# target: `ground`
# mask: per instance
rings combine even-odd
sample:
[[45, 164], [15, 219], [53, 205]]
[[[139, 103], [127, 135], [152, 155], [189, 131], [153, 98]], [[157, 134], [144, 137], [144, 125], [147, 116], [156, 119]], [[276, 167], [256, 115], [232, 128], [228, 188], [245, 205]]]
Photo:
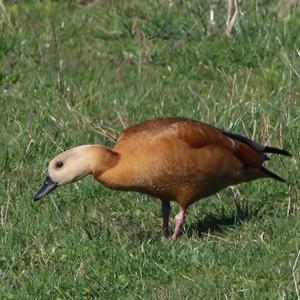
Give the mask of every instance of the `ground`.
[[[299, 168], [300, 114], [300, 10], [295, 1], [242, 1], [232, 31], [226, 35], [227, 1], [96, 1], [89, 5], [74, 1], [0, 1], [0, 210], [0, 298], [7, 299], [77, 299], [92, 298], [115, 299], [297, 299], [300, 292], [300, 218], [300, 172]], [[80, 144], [99, 143], [111, 145], [124, 127], [144, 120], [164, 116], [183, 116], [193, 118], [253, 138], [261, 143], [285, 148], [295, 156], [291, 159], [275, 157], [267, 166], [286, 179], [286, 184], [266, 179], [229, 188], [214, 196], [199, 201], [190, 208], [184, 235], [176, 242], [162, 240], [160, 231], [161, 215], [159, 201], [137, 193], [122, 193], [109, 190], [89, 178], [75, 185], [65, 186], [39, 202], [33, 202], [32, 197], [45, 179], [47, 162], [61, 151]], [[172, 218], [177, 213], [177, 206], [172, 205]]]

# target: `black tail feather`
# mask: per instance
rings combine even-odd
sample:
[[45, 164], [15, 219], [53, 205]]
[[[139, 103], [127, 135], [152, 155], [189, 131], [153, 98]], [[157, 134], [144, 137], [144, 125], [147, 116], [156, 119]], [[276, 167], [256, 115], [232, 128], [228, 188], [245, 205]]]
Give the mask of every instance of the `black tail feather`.
[[263, 151], [265, 153], [271, 153], [283, 155], [291, 157], [292, 156], [288, 151], [281, 149], [273, 147], [266, 146]]
[[271, 153], [283, 155], [291, 157], [292, 156], [288, 151], [274, 147], [264, 146], [244, 136], [237, 134], [232, 133], [222, 130], [221, 131], [222, 133], [231, 138], [239, 141], [248, 145], [255, 150], [260, 153]]
[[272, 178], [281, 182], [285, 182], [285, 180], [281, 177], [269, 170], [264, 167], [261, 167], [261, 169], [267, 176]]

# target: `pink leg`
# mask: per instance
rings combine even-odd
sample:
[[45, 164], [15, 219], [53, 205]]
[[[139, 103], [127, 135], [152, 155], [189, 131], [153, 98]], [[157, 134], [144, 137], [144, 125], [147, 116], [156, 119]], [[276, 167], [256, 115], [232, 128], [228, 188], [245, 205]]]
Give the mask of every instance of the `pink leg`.
[[172, 238], [174, 241], [178, 239], [181, 236], [182, 232], [182, 228], [185, 220], [186, 210], [181, 208], [180, 207], [180, 211], [175, 217], [175, 230], [173, 235]]
[[162, 216], [163, 220], [162, 225], [162, 233], [164, 237], [166, 237], [168, 236], [169, 226], [169, 218], [171, 206], [170, 208], [170, 203], [171, 202], [162, 200]]

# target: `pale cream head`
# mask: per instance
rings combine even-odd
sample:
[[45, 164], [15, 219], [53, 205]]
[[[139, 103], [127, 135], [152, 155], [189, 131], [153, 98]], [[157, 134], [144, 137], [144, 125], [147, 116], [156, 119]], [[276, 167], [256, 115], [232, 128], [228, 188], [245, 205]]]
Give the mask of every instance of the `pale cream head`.
[[119, 154], [102, 145], [83, 145], [64, 152], [55, 157], [49, 164], [48, 169], [48, 175], [43, 185], [34, 197], [34, 200], [39, 200], [59, 186], [77, 181], [90, 174], [97, 176], [113, 166], [118, 162]]
[[81, 179], [92, 172], [91, 166], [92, 164], [90, 154], [90, 145], [83, 145], [85, 146], [80, 146], [69, 150], [62, 153], [57, 156], [49, 163], [48, 170], [49, 177], [55, 182], [56, 182], [58, 186], [77, 181]]

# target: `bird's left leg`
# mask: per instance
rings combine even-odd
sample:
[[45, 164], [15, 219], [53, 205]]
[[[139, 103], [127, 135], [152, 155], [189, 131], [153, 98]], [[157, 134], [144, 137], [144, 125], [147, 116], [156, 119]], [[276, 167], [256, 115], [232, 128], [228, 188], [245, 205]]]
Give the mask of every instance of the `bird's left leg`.
[[178, 239], [181, 236], [184, 222], [185, 220], [186, 212], [186, 208], [182, 208], [181, 206], [179, 213], [175, 216], [175, 230], [173, 235], [172, 238], [174, 241]]
[[164, 237], [166, 237], [168, 236], [169, 228], [169, 218], [171, 206], [170, 207], [170, 202], [165, 200], [161, 200], [162, 208], [162, 233]]

